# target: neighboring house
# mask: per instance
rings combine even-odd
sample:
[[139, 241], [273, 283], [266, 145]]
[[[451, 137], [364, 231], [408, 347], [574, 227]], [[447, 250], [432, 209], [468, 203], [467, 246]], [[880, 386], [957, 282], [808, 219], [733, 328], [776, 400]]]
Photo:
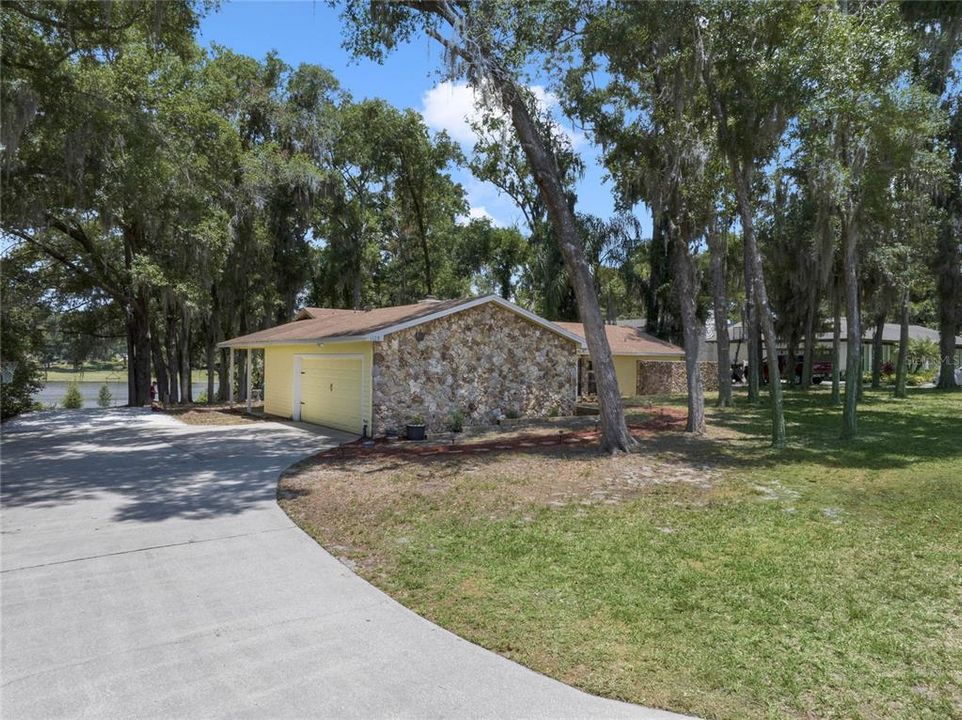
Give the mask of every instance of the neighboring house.
[[264, 412], [362, 434], [381, 435], [391, 431], [403, 432], [406, 423], [422, 419], [434, 433], [446, 429], [456, 412], [462, 414], [465, 424], [491, 424], [504, 415], [543, 416], [575, 412], [578, 358], [584, 342], [578, 335], [494, 295], [477, 298], [440, 301], [426, 300], [416, 304], [360, 311], [305, 307], [293, 322], [223, 342], [218, 346], [231, 348], [231, 362], [235, 350], [264, 350]]
[[[896, 364], [900, 334], [900, 325], [896, 323], [886, 323], [883, 328], [882, 343], [882, 362]], [[735, 323], [729, 329], [732, 362], [747, 360], [747, 345], [744, 341], [741, 323]], [[863, 327], [862, 360], [863, 371], [867, 372], [872, 368], [874, 325]], [[831, 356], [833, 333], [830, 325], [828, 330], [817, 335], [816, 352], [817, 357], [827, 359]], [[939, 343], [939, 331], [917, 325], [909, 325], [909, 337], [913, 340], [924, 339]], [[713, 326], [710, 322], [706, 327], [706, 359], [717, 361], [717, 343]], [[840, 367], [844, 368], [847, 361], [847, 323], [843, 317], [840, 324]], [[962, 337], [957, 337], [955, 345], [956, 349], [954, 363], [956, 367], [962, 364]], [[782, 342], [779, 347], [779, 352], [784, 352], [786, 348]], [[797, 351], [801, 354], [802, 348], [801, 343]]]
[[627, 318], [623, 319], [617, 319], [614, 324], [620, 326], [631, 327], [639, 330], [644, 331], [647, 325], [647, 321], [646, 318]]
[[[605, 330], [612, 351], [619, 389], [622, 396], [628, 396], [679, 393], [686, 393], [684, 360], [685, 354], [683, 349], [643, 332], [636, 327], [621, 325], [619, 320], [619, 325], [606, 325]], [[594, 374], [586, 347], [580, 353], [578, 394], [583, 397], [596, 394]], [[585, 337], [584, 327], [581, 323], [558, 322], [559, 326], [582, 339]]]
[[[882, 342], [882, 363], [890, 363], [894, 366], [897, 361], [901, 327], [898, 323], [887, 323], [883, 325]], [[867, 372], [871, 370], [874, 351], [873, 342], [875, 327], [874, 324], [863, 327], [862, 360], [863, 371]], [[940, 338], [938, 331], [919, 325], [909, 325], [909, 340], [929, 340], [938, 345]], [[832, 329], [816, 335], [818, 352], [826, 357], [830, 356], [833, 339]], [[840, 321], [840, 367], [844, 368], [847, 360], [847, 324], [844, 318]], [[956, 337], [954, 366], [962, 365], [962, 337]], [[937, 369], [933, 366], [930, 370]]]

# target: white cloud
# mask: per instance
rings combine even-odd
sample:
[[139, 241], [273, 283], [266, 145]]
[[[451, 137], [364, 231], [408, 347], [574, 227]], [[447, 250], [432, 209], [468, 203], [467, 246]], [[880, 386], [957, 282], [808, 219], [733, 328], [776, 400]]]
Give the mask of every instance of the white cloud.
[[463, 83], [455, 83], [445, 81], [427, 91], [422, 98], [423, 107], [422, 114], [426, 124], [434, 130], [446, 130], [451, 138], [461, 143], [473, 143], [476, 137], [468, 122], [479, 117], [478, 105], [474, 90]]
[[472, 206], [469, 210], [467, 215], [461, 216], [457, 219], [458, 224], [463, 225], [467, 225], [471, 220], [480, 219], [487, 219], [495, 227], [504, 227], [504, 224], [498, 220], [483, 206]]
[[[469, 123], [480, 120], [482, 103], [475, 90], [463, 82], [445, 81], [425, 92], [422, 98], [423, 108], [421, 112], [425, 122], [430, 128], [437, 131], [444, 130], [457, 142], [468, 145], [473, 145], [477, 138]], [[559, 104], [557, 95], [539, 85], [534, 85], [529, 87], [541, 111], [553, 113]], [[557, 124], [557, 129], [568, 137], [575, 147], [582, 142], [583, 138], [581, 134]]]

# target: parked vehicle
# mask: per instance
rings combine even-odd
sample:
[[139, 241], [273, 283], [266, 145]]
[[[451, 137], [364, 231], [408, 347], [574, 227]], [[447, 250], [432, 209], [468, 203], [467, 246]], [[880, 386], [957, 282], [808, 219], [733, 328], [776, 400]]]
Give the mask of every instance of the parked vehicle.
[[[956, 384], [962, 386], [962, 366], [960, 366], [954, 370], [954, 376]], [[941, 369], [934, 377], [932, 381], [936, 386], [939, 382]]]
[[[830, 360], [822, 359], [813, 359], [812, 368], [812, 375], [811, 379], [813, 384], [819, 384], [824, 380], [830, 380], [832, 373], [832, 364]], [[800, 354], [795, 357], [794, 376], [794, 381], [800, 383], [803, 374], [804, 360], [804, 356]], [[778, 355], [779, 374], [782, 379], [786, 379], [786, 369], [789, 363], [789, 359], [786, 353]], [[767, 360], [762, 363], [762, 382], [768, 383], [768, 365]]]

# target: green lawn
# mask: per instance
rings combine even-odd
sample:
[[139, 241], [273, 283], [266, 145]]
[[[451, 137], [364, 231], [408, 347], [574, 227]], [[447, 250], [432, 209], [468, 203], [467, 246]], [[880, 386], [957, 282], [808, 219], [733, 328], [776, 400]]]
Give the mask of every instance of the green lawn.
[[[282, 503], [296, 521], [401, 602], [462, 636], [590, 692], [713, 718], [962, 718], [962, 394], [917, 389], [906, 402], [868, 391], [861, 412], [861, 439], [850, 444], [838, 440], [839, 409], [829, 407], [827, 391], [786, 393], [790, 448], [780, 452], [769, 449], [765, 408], [711, 412], [712, 437], [702, 441], [655, 437], [639, 455], [614, 460], [576, 453], [520, 465], [510, 458], [447, 461], [437, 465], [391, 463], [378, 470], [345, 464], [308, 466], [281, 483]], [[704, 472], [711, 482], [648, 483], [629, 492], [599, 494], [597, 488], [652, 466], [666, 475]], [[547, 502], [539, 472], [581, 488], [564, 502]]]
[[[101, 363], [95, 363], [84, 366], [82, 372], [68, 365], [60, 365], [52, 366], [47, 373], [46, 382], [68, 382], [73, 381], [102, 383], [106, 381], [113, 382], [126, 382], [127, 376], [127, 371], [121, 364]], [[206, 370], [192, 370], [192, 382], [206, 382], [207, 378]]]

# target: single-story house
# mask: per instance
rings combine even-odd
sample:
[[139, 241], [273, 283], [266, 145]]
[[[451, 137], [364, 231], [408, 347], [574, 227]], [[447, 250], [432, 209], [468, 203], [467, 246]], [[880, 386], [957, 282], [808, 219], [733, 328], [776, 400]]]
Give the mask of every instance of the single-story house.
[[402, 432], [407, 423], [423, 421], [433, 433], [447, 428], [458, 413], [466, 424], [495, 423], [502, 415], [539, 416], [573, 414], [576, 402], [578, 360], [585, 345], [582, 336], [496, 296], [439, 301], [431, 299], [414, 304], [359, 311], [309, 307], [300, 311], [293, 322], [228, 340], [219, 345], [231, 349], [232, 365], [234, 350], [263, 351], [265, 413], [358, 433], [378, 436], [393, 431]]
[[[898, 348], [901, 335], [901, 326], [897, 323], [884, 323], [882, 335], [882, 364], [890, 363], [894, 366], [897, 362]], [[875, 324], [866, 324], [863, 328], [862, 360], [863, 372], [871, 371], [874, 350], [873, 338], [875, 331]], [[940, 341], [939, 331], [924, 326], [916, 325], [909, 325], [909, 340], [928, 340], [938, 345]], [[828, 358], [831, 352], [833, 337], [832, 328], [817, 335], [817, 353]], [[847, 361], [847, 326], [846, 319], [842, 318], [839, 325], [840, 335], [840, 367], [844, 368]], [[954, 366], [962, 365], [962, 337], [956, 337]]]
[[[612, 351], [618, 384], [622, 397], [686, 392], [685, 353], [682, 348], [648, 334], [633, 326], [619, 324], [605, 326], [607, 338]], [[586, 347], [582, 349], [579, 364], [579, 385], [578, 394], [582, 397], [595, 395], [596, 389], [594, 373]], [[585, 338], [584, 326], [579, 323], [559, 322], [555, 323], [580, 338]], [[710, 389], [718, 384], [711, 368], [704, 368], [705, 387]]]
[[[885, 323], [883, 327], [882, 342], [882, 362], [896, 364], [901, 329], [898, 323]], [[747, 349], [741, 323], [735, 323], [729, 327], [732, 361], [747, 360]], [[862, 357], [863, 373], [871, 370], [874, 351], [873, 338], [875, 330], [874, 324], [865, 324], [863, 328]], [[834, 334], [830, 323], [827, 330], [816, 334], [816, 356], [820, 359], [830, 359]], [[919, 325], [909, 325], [909, 336], [911, 340], [928, 340], [939, 344], [939, 331]], [[710, 322], [706, 327], [705, 355], [707, 359], [717, 360], [717, 342], [713, 326]], [[840, 323], [840, 339], [839, 358], [840, 368], [844, 368], [847, 361], [847, 324], [844, 317]], [[962, 366], [962, 337], [955, 337], [955, 366]], [[783, 352], [787, 349], [781, 343], [778, 351]], [[801, 344], [797, 352], [802, 353]]]

